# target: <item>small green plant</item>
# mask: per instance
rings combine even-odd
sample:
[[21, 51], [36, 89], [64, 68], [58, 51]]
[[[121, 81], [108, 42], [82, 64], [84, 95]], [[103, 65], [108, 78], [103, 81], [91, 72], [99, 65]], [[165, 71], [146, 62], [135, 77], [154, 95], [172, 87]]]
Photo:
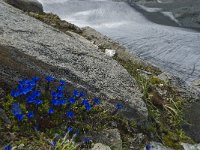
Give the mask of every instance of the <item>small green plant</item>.
[[[134, 62], [130, 60], [123, 60], [116, 56], [114, 59], [118, 61], [136, 80], [143, 94], [143, 98], [147, 106], [149, 114], [149, 117], [151, 121], [150, 126], [142, 128], [143, 132], [149, 134], [153, 134], [155, 138], [152, 140], [157, 140], [170, 147], [177, 149], [182, 149], [180, 142], [186, 141], [189, 143], [193, 142], [185, 133], [180, 126], [184, 123], [183, 115], [183, 111], [184, 107], [187, 103], [176, 90], [177, 89], [169, 84], [171, 83], [166, 83], [157, 77], [160, 71], [151, 67], [138, 62]], [[149, 78], [146, 78], [137, 71], [138, 69], [153, 73]], [[167, 91], [166, 97], [161, 96], [156, 90], [156, 88], [162, 89]], [[175, 141], [170, 137], [177, 137], [177, 141]], [[170, 134], [173, 133], [173, 135]]]

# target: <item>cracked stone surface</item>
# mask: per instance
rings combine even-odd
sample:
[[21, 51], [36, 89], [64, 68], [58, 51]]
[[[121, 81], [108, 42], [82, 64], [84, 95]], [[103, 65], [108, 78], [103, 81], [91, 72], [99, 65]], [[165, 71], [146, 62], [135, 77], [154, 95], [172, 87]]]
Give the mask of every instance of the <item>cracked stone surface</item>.
[[125, 69], [114, 60], [103, 53], [94, 45], [84, 38], [74, 33], [65, 34], [33, 18], [26, 15], [21, 11], [11, 6], [0, 0], [0, 68], [0, 78], [6, 82], [12, 84], [12, 81], [15, 81], [21, 77], [26, 76], [30, 76], [36, 74], [43, 75], [50, 74], [58, 78], [61, 78], [71, 83], [83, 88], [97, 96], [103, 96], [107, 98], [110, 103], [116, 103], [116, 100], [122, 100], [125, 106], [124, 108], [125, 114], [129, 119], [142, 118], [146, 119], [147, 115], [148, 115], [146, 106], [141, 97], [142, 95], [139, 90], [135, 81], [128, 73]]

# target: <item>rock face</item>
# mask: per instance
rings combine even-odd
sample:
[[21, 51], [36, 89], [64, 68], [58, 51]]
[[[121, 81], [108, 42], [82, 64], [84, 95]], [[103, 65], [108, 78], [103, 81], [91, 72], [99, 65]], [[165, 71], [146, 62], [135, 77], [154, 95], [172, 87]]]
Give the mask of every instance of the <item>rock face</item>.
[[124, 104], [124, 115], [130, 119], [140, 118], [146, 119], [148, 114], [146, 106], [141, 98], [141, 94], [134, 79], [130, 76], [126, 70], [114, 60], [106, 55], [90, 42], [84, 38], [72, 32], [67, 32], [66, 34], [43, 23], [24, 14], [20, 11], [0, 0], [0, 75], [0, 79], [11, 85], [21, 77], [25, 77], [35, 75], [45, 75], [49, 74], [59, 78], [61, 78], [79, 87], [86, 89], [88, 92], [100, 97], [104, 97], [109, 100], [107, 102], [110, 104], [116, 104], [118, 100], [122, 100]]
[[109, 146], [104, 145], [100, 143], [96, 143], [92, 149], [90, 150], [111, 150]]
[[40, 3], [36, 0], [5, 0], [6, 2], [12, 5], [13, 5], [13, 6], [25, 11], [34, 12], [43, 12], [43, 8], [41, 3]]
[[200, 150], [200, 144], [196, 144], [192, 145], [193, 144], [182, 143], [182, 145], [184, 148], [184, 150]]
[[122, 150], [122, 142], [120, 134], [118, 129], [107, 129], [109, 130], [104, 130], [101, 132], [97, 133], [94, 135], [93, 136], [95, 142], [103, 143], [103, 144], [107, 145], [113, 150]]

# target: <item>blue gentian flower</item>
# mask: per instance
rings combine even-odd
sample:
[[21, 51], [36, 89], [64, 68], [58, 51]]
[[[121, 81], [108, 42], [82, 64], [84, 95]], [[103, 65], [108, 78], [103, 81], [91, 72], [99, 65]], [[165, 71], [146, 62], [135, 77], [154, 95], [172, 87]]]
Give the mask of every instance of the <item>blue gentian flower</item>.
[[55, 141], [51, 141], [50, 143], [52, 147], [55, 147], [57, 143]]
[[74, 130], [73, 129], [72, 127], [68, 127], [67, 129], [67, 133], [69, 133]]
[[58, 99], [59, 98], [63, 98], [64, 96], [64, 94], [60, 92], [57, 94]]
[[149, 144], [146, 145], [146, 150], [151, 150], [151, 145]]
[[80, 96], [80, 94], [78, 90], [74, 90], [73, 92], [73, 96], [78, 97]]
[[43, 101], [41, 100], [35, 100], [35, 104], [38, 105], [42, 105], [43, 103]]
[[84, 106], [87, 112], [91, 110], [92, 108], [92, 106], [88, 103], [89, 104], [84, 104]]
[[99, 105], [101, 102], [101, 100], [97, 98], [94, 98], [93, 101], [94, 105]]
[[56, 93], [58, 92], [52, 92], [52, 97], [55, 98], [63, 98], [64, 96], [64, 94], [60, 92]]
[[3, 150], [12, 150], [12, 146], [10, 144], [8, 145], [3, 148]]
[[26, 79], [23, 79], [18, 81], [19, 83], [19, 84], [23, 85], [27, 84], [27, 80]]
[[60, 105], [65, 105], [66, 103], [66, 101], [64, 100], [58, 100]]
[[57, 87], [57, 90], [60, 91], [64, 91], [65, 88], [64, 85], [61, 85]]
[[12, 106], [12, 112], [14, 116], [19, 115], [17, 114], [22, 114], [21, 107], [20, 109], [20, 104], [18, 103], [13, 103]]
[[53, 98], [57, 98], [57, 93], [56, 92], [52, 92], [51, 94]]
[[54, 106], [58, 106], [60, 104], [58, 100], [54, 99], [52, 99], [52, 103]]
[[49, 115], [50, 113], [50, 115], [54, 113], [56, 111], [52, 108], [49, 108], [48, 113]]
[[86, 96], [86, 92], [82, 91], [81, 91], [79, 95], [81, 97], [85, 97]]
[[81, 104], [81, 105], [85, 105], [89, 104], [89, 101], [86, 99], [84, 99]]
[[18, 90], [20, 91], [24, 89], [26, 87], [21, 84], [20, 83], [17, 87]]
[[29, 82], [27, 84], [29, 85], [27, 86], [34, 87], [36, 86], [36, 81], [32, 80], [26, 81]]
[[116, 109], [120, 110], [121, 109], [123, 108], [123, 105], [119, 103], [116, 105]]
[[64, 80], [60, 80], [60, 84], [63, 85], [67, 84], [66, 83]]
[[68, 111], [66, 115], [67, 115], [67, 117], [71, 119], [74, 118], [75, 114], [73, 111]]
[[20, 92], [18, 91], [12, 90], [11, 92], [11, 96], [15, 98], [20, 96]]
[[24, 119], [24, 115], [22, 114], [18, 114], [14, 116], [16, 117], [18, 121], [22, 121]]
[[36, 82], [40, 80], [40, 78], [36, 76], [31, 79]]
[[92, 107], [87, 99], [84, 99], [81, 104], [82, 105], [85, 107], [86, 111], [90, 111], [92, 108]]
[[41, 92], [39, 91], [33, 91], [32, 96], [32, 97], [37, 98], [35, 97], [40, 97], [41, 96]]
[[92, 141], [91, 139], [86, 137], [85, 139], [84, 137], [83, 143], [87, 145], [88, 144]]
[[30, 96], [26, 98], [26, 103], [31, 104], [35, 103], [35, 101], [36, 101], [34, 97]]
[[75, 104], [76, 103], [76, 99], [72, 97], [70, 98], [69, 98], [68, 102], [71, 104]]
[[30, 113], [29, 111], [27, 115], [26, 113], [27, 118], [31, 119], [32, 117], [33, 119], [34, 115], [33, 111], [30, 111]]
[[28, 93], [32, 91], [32, 87], [28, 87], [24, 88], [21, 92], [23, 95], [27, 95]]
[[49, 82], [51, 82], [55, 80], [56, 79], [50, 76], [47, 76], [45, 79]]

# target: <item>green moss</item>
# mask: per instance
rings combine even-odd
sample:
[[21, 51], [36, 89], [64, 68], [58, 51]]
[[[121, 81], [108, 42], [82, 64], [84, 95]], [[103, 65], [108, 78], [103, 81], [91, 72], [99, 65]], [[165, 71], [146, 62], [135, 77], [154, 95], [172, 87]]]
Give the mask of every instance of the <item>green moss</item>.
[[[158, 136], [156, 136], [158, 140], [162, 140], [164, 144], [175, 149], [182, 149], [182, 146], [179, 144], [182, 142], [192, 143], [193, 141], [187, 136], [183, 130], [181, 130], [181, 125], [184, 121], [183, 116], [183, 111], [184, 105], [188, 104], [186, 102], [177, 91], [175, 87], [172, 86], [168, 83], [166, 83], [158, 78], [157, 76], [160, 72], [160, 71], [154, 68], [149, 66], [145, 66], [144, 64], [136, 62], [129, 60], [127, 61], [123, 60], [116, 56], [116, 57], [113, 58], [118, 61], [136, 80], [140, 88], [142, 93], [144, 94], [143, 98], [147, 105], [148, 110], [149, 114], [149, 118], [152, 120], [149, 126], [142, 128], [143, 132], [148, 134], [151, 133]], [[162, 85], [162, 89], [166, 90], [167, 92], [167, 97], [160, 97], [159, 93], [154, 92], [153, 93], [151, 89], [152, 87], [156, 88], [160, 88], [161, 83]], [[149, 79], [148, 79], [144, 77], [139, 74], [138, 69], [147, 71], [152, 73], [152, 74]]]
[[163, 137], [163, 143], [168, 146], [178, 150], [180, 149], [181, 150], [184, 148], [180, 145], [181, 142], [185, 142], [194, 143], [191, 139], [192, 138], [190, 138], [181, 130], [176, 130], [178, 131], [169, 132], [165, 135]]
[[165, 84], [165, 82], [157, 77], [155, 76], [154, 76], [150, 78], [149, 81], [151, 84], [156, 85], [154, 84], [158, 85], [161, 84]]
[[61, 31], [66, 33], [66, 31], [72, 31], [76, 33], [81, 34], [82, 32], [82, 30], [78, 27], [72, 24], [60, 19], [59, 16], [56, 15], [51, 13], [37, 13], [29, 12], [28, 15], [30, 15], [30, 16], [35, 18], [41, 21], [58, 29], [61, 30]]

